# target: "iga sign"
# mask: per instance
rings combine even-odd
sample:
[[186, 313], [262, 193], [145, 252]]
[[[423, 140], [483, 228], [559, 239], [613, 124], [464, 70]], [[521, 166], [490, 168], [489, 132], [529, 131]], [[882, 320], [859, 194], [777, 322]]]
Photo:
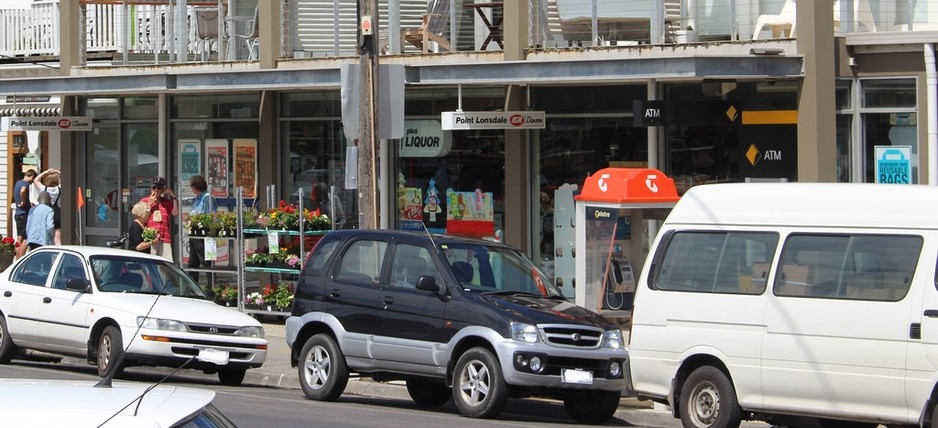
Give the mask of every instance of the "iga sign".
[[441, 128], [440, 122], [435, 120], [409, 120], [405, 122], [405, 134], [403, 138], [399, 140], [399, 157], [442, 157], [448, 154], [451, 149], [452, 143], [451, 132], [445, 131]]
[[73, 116], [71, 117], [14, 117], [4, 118], [4, 128], [8, 130], [27, 131], [47, 131], [51, 130], [68, 131], [90, 131], [92, 128], [92, 118], [85, 116]]
[[506, 112], [442, 112], [441, 117], [443, 130], [502, 129], [545, 129], [545, 113], [541, 111], [508, 111]]

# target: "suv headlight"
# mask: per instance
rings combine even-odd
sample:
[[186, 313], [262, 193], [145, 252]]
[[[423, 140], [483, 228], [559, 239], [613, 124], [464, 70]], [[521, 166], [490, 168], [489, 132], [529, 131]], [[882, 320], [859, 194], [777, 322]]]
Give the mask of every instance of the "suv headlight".
[[137, 317], [137, 323], [138, 327], [149, 329], [160, 330], [180, 331], [184, 332], [188, 330], [185, 325], [178, 321], [165, 319], [151, 318], [140, 316], [142, 317]]
[[236, 335], [245, 337], [260, 338], [265, 338], [264, 328], [260, 326], [246, 326], [248, 327], [243, 327], [239, 329], [236, 333]]
[[602, 340], [602, 348], [621, 349], [623, 346], [623, 337], [621, 329], [612, 329], [604, 332]]
[[538, 330], [536, 326], [529, 324], [515, 322], [511, 322], [510, 325], [511, 335], [512, 339], [529, 343], [536, 343], [541, 342]]

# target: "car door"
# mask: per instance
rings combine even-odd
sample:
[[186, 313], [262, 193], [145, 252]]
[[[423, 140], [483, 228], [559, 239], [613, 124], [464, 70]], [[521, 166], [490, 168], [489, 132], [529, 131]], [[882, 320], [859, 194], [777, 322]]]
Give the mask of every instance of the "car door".
[[40, 320], [39, 311], [42, 300], [47, 297], [45, 286], [48, 281], [53, 266], [59, 254], [55, 251], [41, 251], [26, 255], [24, 260], [15, 267], [2, 291], [3, 306], [9, 331], [14, 340], [30, 342], [31, 344], [42, 343], [38, 335], [40, 331], [39, 326]]
[[391, 253], [390, 263], [382, 279], [379, 296], [381, 308], [378, 312], [380, 327], [379, 333], [375, 339], [374, 352], [377, 359], [426, 365], [434, 365], [433, 352], [437, 343], [447, 343], [454, 333], [451, 329], [444, 328], [444, 316], [446, 305], [437, 292], [417, 290], [416, 283], [418, 278], [425, 275], [433, 276], [439, 284], [443, 284], [443, 276], [428, 249], [416, 242], [396, 242]]
[[66, 252], [60, 257], [39, 308], [39, 332], [43, 337], [43, 341], [48, 343], [51, 348], [63, 351], [80, 352], [85, 349], [88, 332], [88, 319], [90, 303], [93, 295], [82, 291], [70, 290], [66, 287], [68, 280], [73, 278], [83, 280], [87, 283], [89, 279], [82, 258], [76, 254]]
[[333, 316], [341, 323], [347, 334], [340, 338], [340, 345], [347, 356], [358, 357], [369, 356], [368, 346], [371, 336], [378, 333], [377, 313], [379, 300], [378, 295], [379, 290], [378, 283], [383, 267], [388, 245], [387, 240], [376, 235], [363, 235], [362, 237], [352, 240], [343, 248], [338, 260], [334, 263], [331, 274], [327, 280], [324, 292], [325, 311]]

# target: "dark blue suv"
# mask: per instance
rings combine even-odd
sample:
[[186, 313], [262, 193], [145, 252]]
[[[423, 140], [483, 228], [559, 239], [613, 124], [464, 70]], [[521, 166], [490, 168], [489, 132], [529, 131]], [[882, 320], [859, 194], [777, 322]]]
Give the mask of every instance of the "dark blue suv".
[[614, 415], [627, 380], [623, 372], [627, 358], [621, 328], [599, 315], [569, 302], [542, 272], [520, 252], [508, 246], [488, 241], [412, 232], [379, 230], [334, 231], [323, 237], [311, 253], [297, 285], [292, 315], [287, 321], [286, 336], [304, 393], [313, 400], [335, 400], [342, 394], [351, 371], [380, 380], [405, 379], [408, 391], [416, 403], [429, 406], [443, 405], [451, 396], [460, 412], [469, 417], [494, 417], [503, 409], [509, 397], [544, 396], [562, 399], [570, 416], [581, 423], [602, 423]]

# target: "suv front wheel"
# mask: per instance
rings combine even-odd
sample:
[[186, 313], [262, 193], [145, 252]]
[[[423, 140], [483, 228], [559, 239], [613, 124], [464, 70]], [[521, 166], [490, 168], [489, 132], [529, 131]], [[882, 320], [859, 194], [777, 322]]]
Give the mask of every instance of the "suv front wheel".
[[343, 393], [348, 381], [349, 375], [344, 357], [335, 341], [328, 334], [317, 334], [308, 339], [301, 351], [298, 371], [300, 383], [304, 392], [310, 399], [322, 401], [334, 401]]
[[466, 416], [477, 418], [492, 418], [496, 416], [502, 411], [508, 400], [507, 387], [499, 363], [491, 351], [482, 347], [475, 347], [464, 353], [457, 362], [454, 373], [452, 390], [454, 402], [461, 413]]

